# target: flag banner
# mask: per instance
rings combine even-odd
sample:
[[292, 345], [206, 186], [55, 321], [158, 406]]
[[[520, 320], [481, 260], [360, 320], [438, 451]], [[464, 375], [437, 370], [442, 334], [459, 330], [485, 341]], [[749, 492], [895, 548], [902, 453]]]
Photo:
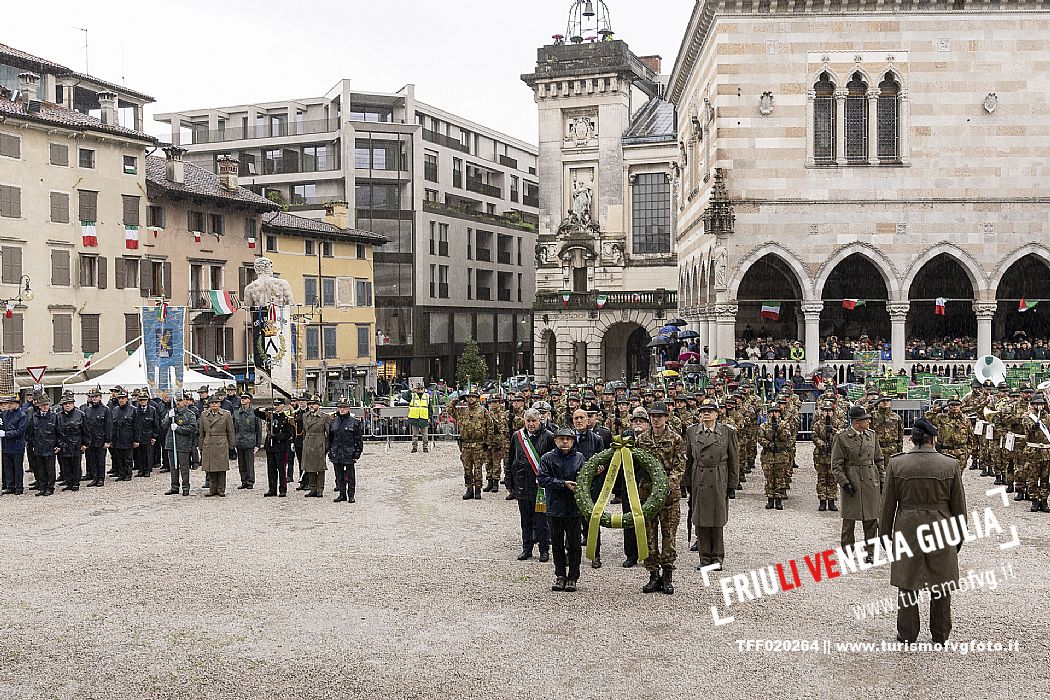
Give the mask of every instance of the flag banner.
[[125, 244], [127, 249], [131, 250], [135, 250], [139, 248], [139, 227], [132, 225], [125, 225]]
[[6, 302], [5, 314], [5, 318], [10, 319], [13, 317], [14, 303], [10, 301]]
[[943, 297], [938, 297], [935, 302], [935, 315], [939, 315], [943, 316], [947, 314], [945, 308], [947, 299]]
[[849, 310], [854, 310], [858, 307], [865, 305], [866, 301], [861, 299], [844, 299], [842, 303], [842, 308]]
[[96, 247], [98, 244], [96, 222], [94, 221], [81, 221], [82, 233], [82, 245], [89, 247]]
[[571, 293], [567, 291], [562, 291], [561, 295], [564, 306], [568, 306], [571, 297]]
[[1027, 300], [1022, 297], [1019, 303], [1018, 311], [1023, 313], [1034, 307], [1039, 303], [1038, 300]]
[[765, 301], [761, 308], [760, 317], [778, 321], [780, 317], [781, 305], [779, 301]]
[[143, 339], [142, 344], [147, 381], [154, 396], [161, 390], [174, 391], [181, 389], [185, 367], [184, 353], [185, 307], [172, 307], [162, 304], [158, 313], [158, 306], [142, 306], [140, 310]]
[[256, 241], [255, 237], [248, 237], [247, 240], [247, 245], [249, 249], [255, 249], [256, 247]]
[[202, 233], [199, 231], [193, 231], [192, 234], [193, 234], [194, 242], [197, 243], [201, 243], [202, 237]]
[[208, 293], [213, 313], [217, 315], [229, 315], [236, 312], [237, 307], [229, 291], [225, 290], [210, 290]]
[[599, 294], [596, 298], [596, 303], [598, 308], [601, 309], [606, 305], [608, 297], [604, 294]]

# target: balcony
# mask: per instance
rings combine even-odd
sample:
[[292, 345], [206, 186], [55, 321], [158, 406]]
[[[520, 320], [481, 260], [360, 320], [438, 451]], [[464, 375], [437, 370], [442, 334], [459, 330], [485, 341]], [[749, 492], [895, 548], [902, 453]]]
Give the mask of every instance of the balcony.
[[486, 184], [478, 179], [468, 178], [466, 188], [469, 191], [488, 196], [497, 198], [501, 198], [501, 188]]
[[[202, 311], [211, 311], [212, 307], [210, 295], [210, 290], [201, 290], [190, 290], [188, 294], [188, 306], [191, 310]], [[230, 293], [235, 308], [239, 308], [240, 302], [237, 293], [231, 291]]]
[[504, 166], [514, 169], [518, 169], [518, 164], [517, 160], [508, 157], [504, 155], [499, 155], [499, 163]]
[[261, 126], [237, 127], [228, 126], [223, 129], [213, 130], [196, 129], [192, 131], [188, 143], [182, 138], [182, 134], [172, 134], [174, 145], [191, 145], [266, 138], [278, 138], [292, 136], [337, 132], [340, 127], [338, 119], [321, 119]]
[[538, 196], [523, 195], [522, 200], [523, 206], [538, 208], [539, 205], [538, 200]]
[[459, 141], [434, 131], [423, 129], [422, 136], [425, 141], [457, 150], [465, 153], [469, 153], [469, 148], [465, 146]]
[[429, 213], [449, 216], [479, 223], [493, 225], [523, 231], [535, 231], [536, 227], [517, 216], [501, 215], [493, 215], [477, 211], [473, 211], [439, 202], [423, 201], [423, 208], [425, 212]]
[[601, 293], [607, 298], [602, 310], [637, 308], [658, 309], [677, 309], [677, 290], [659, 290], [628, 292], [572, 292], [567, 303], [563, 300], [562, 292], [537, 292], [534, 309], [539, 310], [598, 310], [597, 298]]

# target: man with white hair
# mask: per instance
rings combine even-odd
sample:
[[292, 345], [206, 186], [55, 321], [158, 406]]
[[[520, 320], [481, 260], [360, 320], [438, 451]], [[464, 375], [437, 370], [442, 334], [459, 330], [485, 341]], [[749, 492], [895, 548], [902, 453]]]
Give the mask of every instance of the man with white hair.
[[522, 536], [522, 551], [517, 560], [522, 561], [532, 558], [533, 547], [538, 544], [541, 563], [549, 560], [550, 532], [545, 513], [545, 502], [538, 499], [539, 486], [537, 481], [540, 457], [554, 448], [552, 433], [542, 426], [540, 412], [533, 407], [524, 412], [524, 427], [514, 432], [511, 437], [507, 461], [507, 471], [511, 479], [511, 489], [518, 503]]

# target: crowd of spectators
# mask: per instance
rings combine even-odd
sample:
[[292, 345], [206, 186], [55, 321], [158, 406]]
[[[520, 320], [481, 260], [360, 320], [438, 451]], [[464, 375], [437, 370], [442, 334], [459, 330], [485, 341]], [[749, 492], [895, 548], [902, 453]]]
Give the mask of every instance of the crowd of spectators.
[[805, 351], [801, 343], [797, 340], [775, 339], [771, 337], [758, 337], [748, 340], [738, 340], [735, 345], [735, 359], [739, 361], [749, 361], [753, 362], [765, 360], [773, 361], [778, 360], [788, 360], [797, 362], [805, 359]]
[[946, 337], [929, 341], [914, 339], [909, 340], [906, 345], [906, 359], [919, 361], [926, 360], [934, 361], [943, 360], [975, 360], [977, 356], [977, 342], [975, 337]]

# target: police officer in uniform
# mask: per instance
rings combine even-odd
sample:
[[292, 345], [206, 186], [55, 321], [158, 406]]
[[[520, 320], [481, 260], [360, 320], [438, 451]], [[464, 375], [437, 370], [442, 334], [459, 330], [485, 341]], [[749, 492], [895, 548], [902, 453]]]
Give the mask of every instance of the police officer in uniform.
[[61, 411], [56, 415], [57, 457], [66, 484], [62, 490], [76, 492], [80, 489], [81, 466], [81, 455], [86, 449], [83, 414], [75, 405], [75, 396], [70, 392], [65, 392], [61, 398]]
[[80, 408], [85, 417], [84, 426], [87, 449], [85, 454], [88, 487], [100, 487], [104, 485], [106, 473], [105, 462], [107, 449], [111, 447], [113, 426], [111, 411], [109, 407], [102, 402], [102, 391], [98, 388], [88, 391], [88, 403]]

